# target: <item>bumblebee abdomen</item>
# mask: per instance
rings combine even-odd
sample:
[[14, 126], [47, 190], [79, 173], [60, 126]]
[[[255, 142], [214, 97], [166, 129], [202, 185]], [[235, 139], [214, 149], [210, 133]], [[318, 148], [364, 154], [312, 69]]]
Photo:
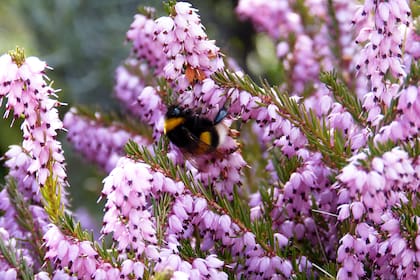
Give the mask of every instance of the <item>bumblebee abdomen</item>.
[[181, 148], [184, 148], [192, 145], [191, 142], [192, 142], [189, 135], [187, 130], [183, 126], [179, 126], [166, 132], [166, 134], [171, 142], [177, 146]]
[[204, 142], [206, 144], [215, 148], [219, 145], [219, 136], [215, 128], [213, 126], [211, 129], [207, 131], [203, 131], [199, 136], [200, 141]]
[[223, 140], [227, 133], [226, 132], [227, 128], [219, 122], [227, 115], [219, 113], [215, 121], [211, 121], [208, 119], [193, 114], [189, 111], [181, 110], [179, 107], [171, 106], [168, 111], [165, 117], [164, 128], [164, 132], [172, 143], [177, 146], [182, 150], [191, 154], [203, 154], [215, 151]]

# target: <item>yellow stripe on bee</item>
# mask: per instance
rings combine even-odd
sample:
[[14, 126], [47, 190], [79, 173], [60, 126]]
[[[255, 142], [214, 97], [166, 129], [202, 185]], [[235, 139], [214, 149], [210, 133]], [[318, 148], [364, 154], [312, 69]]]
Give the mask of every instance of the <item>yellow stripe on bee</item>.
[[200, 134], [200, 140], [204, 143], [210, 146], [211, 144], [211, 133], [208, 131], [206, 131]]
[[185, 118], [183, 117], [175, 117], [173, 118], [165, 119], [164, 126], [164, 132], [165, 134], [170, 131], [174, 129], [178, 126], [185, 122]]

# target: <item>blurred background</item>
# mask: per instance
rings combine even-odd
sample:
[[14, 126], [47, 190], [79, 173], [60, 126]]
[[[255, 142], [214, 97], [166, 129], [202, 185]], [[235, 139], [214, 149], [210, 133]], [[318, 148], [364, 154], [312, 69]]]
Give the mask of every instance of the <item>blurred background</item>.
[[[104, 111], [119, 110], [113, 96], [113, 77], [115, 68], [129, 55], [130, 45], [124, 42], [126, 32], [139, 6], [155, 6], [158, 16], [163, 14], [162, 0], [109, 0], [103, 1], [93, 0], [0, 0], [0, 53], [2, 54], [19, 46], [24, 48], [26, 56], [36, 56], [55, 69], [47, 73], [54, 82], [54, 88], [63, 90], [59, 96], [59, 100], [68, 104], [61, 112], [62, 116], [72, 105], [86, 105], [94, 109], [99, 108]], [[274, 84], [276, 80], [275, 71], [277, 67], [275, 55], [275, 46], [268, 37], [260, 34], [256, 35], [249, 22], [239, 22], [234, 12], [237, 1], [214, 0], [197, 0], [190, 3], [198, 9], [210, 39], [214, 39], [223, 52], [236, 60], [245, 71], [253, 76], [263, 76]], [[98, 226], [101, 222], [103, 201], [99, 206], [96, 202], [102, 187], [101, 181], [106, 175], [75, 153], [65, 139], [65, 133], [61, 133], [62, 142], [64, 147], [70, 184], [72, 207], [82, 220], [82, 224], [89, 222], [83, 220], [88, 212]], [[10, 129], [10, 119], [0, 119], [0, 154], [4, 155], [9, 145], [22, 143], [21, 134], [18, 123]], [[0, 164], [0, 183], [4, 183], [4, 175], [8, 173]], [[0, 114], [4, 114], [3, 105]]]

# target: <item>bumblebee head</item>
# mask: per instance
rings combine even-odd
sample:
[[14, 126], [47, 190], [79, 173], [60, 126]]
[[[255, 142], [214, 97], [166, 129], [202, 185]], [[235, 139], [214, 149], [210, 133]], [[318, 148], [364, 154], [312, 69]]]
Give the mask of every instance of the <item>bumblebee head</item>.
[[182, 112], [181, 108], [175, 105], [170, 105], [172, 106], [169, 106], [166, 114], [166, 118], [170, 118], [177, 117], [181, 116], [181, 112]]
[[166, 134], [184, 123], [186, 119], [182, 109], [177, 106], [174, 105], [169, 107], [165, 116], [164, 127], [164, 134]]

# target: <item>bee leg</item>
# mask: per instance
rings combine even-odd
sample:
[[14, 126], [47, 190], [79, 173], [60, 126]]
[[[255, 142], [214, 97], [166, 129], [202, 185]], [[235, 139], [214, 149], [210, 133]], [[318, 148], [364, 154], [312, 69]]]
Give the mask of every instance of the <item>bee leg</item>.
[[231, 128], [229, 131], [228, 135], [231, 137], [236, 138], [238, 138], [240, 136], [240, 132], [238, 130], [234, 129]]

